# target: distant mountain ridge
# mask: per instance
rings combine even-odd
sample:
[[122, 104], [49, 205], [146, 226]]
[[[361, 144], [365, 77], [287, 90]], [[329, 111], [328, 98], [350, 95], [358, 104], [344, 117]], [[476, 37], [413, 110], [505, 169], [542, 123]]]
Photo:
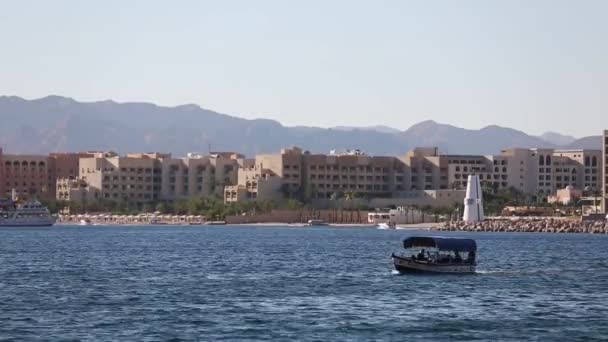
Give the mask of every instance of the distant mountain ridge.
[[274, 120], [262, 119], [245, 119], [208, 110], [193, 104], [170, 107], [159, 106], [149, 103], [118, 103], [113, 101], [79, 102], [67, 97], [53, 96], [30, 100], [14, 96], [0, 96], [0, 145], [6, 153], [45, 153], [59, 151], [112, 150], [122, 153], [141, 151], [171, 152], [178, 156], [191, 152], [205, 152], [209, 150], [238, 151], [250, 156], [260, 153], [271, 153], [290, 146], [299, 146], [312, 152], [325, 153], [333, 149], [360, 149], [372, 155], [401, 155], [416, 146], [438, 146], [442, 152], [464, 154], [495, 154], [508, 147], [585, 148], [600, 148], [600, 137], [585, 137], [563, 145], [556, 143], [555, 134], [549, 137], [550, 141], [514, 129], [496, 126], [490, 126], [477, 130], [465, 129], [428, 120], [419, 123], [404, 131], [385, 126], [320, 128], [316, 127], [287, 127]]
[[374, 126], [363, 127], [347, 126], [338, 126], [332, 127], [332, 129], [339, 130], [350, 131], [357, 130], [370, 131], [374, 131], [382, 133], [387, 133], [396, 134], [400, 132], [402, 132], [398, 129], [394, 128], [383, 125], [376, 125]]
[[567, 145], [575, 142], [577, 139], [574, 137], [553, 132], [546, 132], [540, 136], [538, 137], [548, 142], [558, 145]]

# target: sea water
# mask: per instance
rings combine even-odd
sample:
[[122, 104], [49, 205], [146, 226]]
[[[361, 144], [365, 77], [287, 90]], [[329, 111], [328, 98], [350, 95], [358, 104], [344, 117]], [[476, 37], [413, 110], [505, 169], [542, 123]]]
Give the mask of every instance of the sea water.
[[443, 235], [475, 238], [478, 244], [478, 273], [474, 275], [401, 275], [393, 271], [390, 258], [391, 252], [400, 250], [401, 240], [407, 236], [429, 234], [425, 231], [381, 230], [360, 228], [218, 227], [68, 227], [57, 226], [50, 228], [0, 228], [0, 340], [96, 340], [159, 340], [247, 341], [264, 340], [291, 341], [370, 341], [523, 340], [556, 341], [608, 339], [608, 236], [506, 233], [439, 233]]

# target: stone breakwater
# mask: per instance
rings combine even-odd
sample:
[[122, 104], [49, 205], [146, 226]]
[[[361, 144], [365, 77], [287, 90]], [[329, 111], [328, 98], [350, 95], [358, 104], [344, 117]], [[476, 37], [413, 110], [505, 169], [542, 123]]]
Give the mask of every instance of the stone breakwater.
[[488, 220], [481, 223], [471, 224], [460, 221], [450, 221], [441, 223], [432, 228], [433, 230], [444, 231], [460, 231], [483, 232], [534, 232], [557, 233], [580, 233], [603, 234], [608, 234], [608, 221], [584, 221], [572, 219], [494, 219]]

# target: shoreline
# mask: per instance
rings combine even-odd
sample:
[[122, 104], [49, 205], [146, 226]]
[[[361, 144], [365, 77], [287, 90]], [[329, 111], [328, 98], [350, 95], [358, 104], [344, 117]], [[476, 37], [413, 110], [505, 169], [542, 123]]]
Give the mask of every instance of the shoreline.
[[380, 229], [376, 224], [368, 223], [328, 223], [324, 225], [310, 225], [306, 223], [267, 222], [249, 223], [228, 223], [224, 221], [194, 222], [161, 222], [157, 223], [143, 222], [118, 222], [114, 221], [108, 222], [93, 220], [86, 225], [76, 221], [58, 221], [55, 225], [90, 227], [88, 226], [115, 227], [123, 226], [128, 227], [222, 227], [227, 226], [232, 227], [273, 228], [277, 227], [288, 228], [357, 228], [387, 230], [423, 230], [437, 232], [500, 232], [531, 233], [576, 233], [599, 234], [608, 234], [608, 221], [603, 220], [587, 221], [573, 218], [533, 217], [517, 218], [493, 217], [480, 223], [470, 224], [460, 221], [450, 221], [435, 223], [402, 224], [392, 229]]
[[[322, 228], [326, 227], [333, 228], [363, 228], [384, 230], [378, 228], [376, 224], [368, 223], [329, 223], [326, 225], [311, 226], [306, 223], [291, 223], [277, 222], [255, 223], [204, 223], [199, 224], [185, 223], [162, 223], [156, 224], [143, 222], [135, 223], [96, 222], [92, 222], [89, 224], [82, 224], [74, 221], [64, 222], [59, 221], [54, 225], [67, 226], [76, 226], [85, 227], [98, 226], [117, 227], [121, 226], [130, 227], [161, 227], [165, 226], [170, 227], [223, 227], [227, 226], [246, 227], [276, 227], [299, 228]], [[419, 224], [406, 224], [397, 226], [395, 229], [383, 229], [386, 230], [432, 230], [437, 227], [438, 223], [421, 223]]]

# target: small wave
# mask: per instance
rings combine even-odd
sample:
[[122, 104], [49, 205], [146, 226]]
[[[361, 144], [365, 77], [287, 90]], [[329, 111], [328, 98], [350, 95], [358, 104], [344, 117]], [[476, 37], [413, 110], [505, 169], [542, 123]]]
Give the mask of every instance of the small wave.
[[494, 270], [477, 270], [475, 274], [488, 275], [545, 275], [556, 274], [590, 272], [595, 272], [599, 270], [598, 268], [581, 268], [577, 269], [573, 268], [549, 268], [545, 269], [532, 269], [510, 270], [502, 270], [498, 269]]
[[476, 270], [475, 274], [480, 275], [520, 275], [525, 273], [521, 271], [505, 270]]

